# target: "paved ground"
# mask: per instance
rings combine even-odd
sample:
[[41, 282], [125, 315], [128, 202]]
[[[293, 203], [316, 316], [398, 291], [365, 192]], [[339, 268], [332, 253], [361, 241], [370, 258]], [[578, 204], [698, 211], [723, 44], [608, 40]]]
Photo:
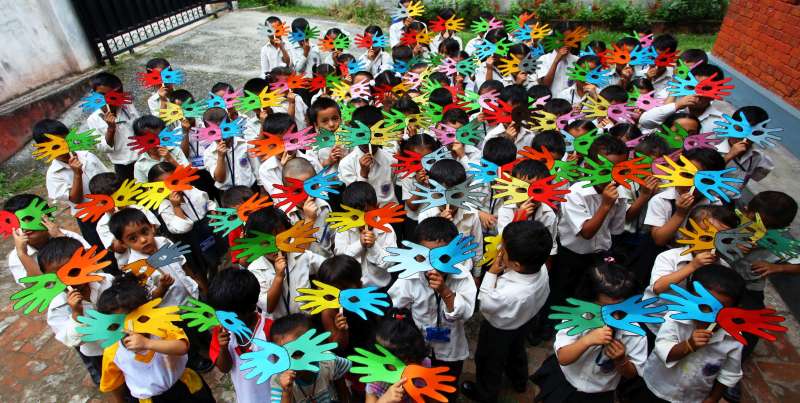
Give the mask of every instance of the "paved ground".
[[[257, 36], [256, 27], [268, 15], [258, 11], [240, 11], [222, 15], [219, 19], [206, 21], [179, 35], [169, 37], [130, 57], [120, 58], [120, 64], [111, 68], [128, 84], [126, 90], [134, 92], [137, 107], [144, 112], [146, 95], [135, 82], [135, 73], [142, 70], [147, 59], [158, 56], [165, 57], [174, 65], [185, 70], [189, 79], [188, 89], [199, 98], [218, 80], [223, 79], [238, 87], [246, 80], [259, 74], [259, 50], [263, 41]], [[41, 315], [26, 316], [12, 311], [9, 304], [1, 304], [0, 309], [0, 350], [4, 356], [3, 369], [0, 373], [0, 395], [4, 402], [66, 402], [105, 401], [91, 383], [75, 352], [56, 342]], [[779, 338], [776, 343], [760, 343], [754, 358], [745, 368], [745, 402], [800, 402], [800, 357], [797, 352], [800, 325], [791, 317], [789, 336]], [[204, 376], [212, 386], [219, 402], [235, 402], [232, 387], [227, 376], [215, 371]], [[3, 169], [7, 172], [27, 172], [32, 169], [43, 171], [43, 164], [31, 162], [27, 148]], [[6, 262], [4, 258], [0, 262], [0, 300], [5, 300], [18, 289], [4, 266]], [[530, 371], [535, 370], [551, 350], [550, 342], [528, 349]], [[311, 20], [312, 25], [319, 26], [321, 31], [336, 26], [353, 34], [360, 31], [359, 27], [331, 21]], [[69, 125], [80, 124], [85, 118], [75, 106], [60, 118]], [[773, 288], [769, 286], [767, 293], [770, 304], [789, 316], [787, 309]], [[506, 402], [532, 402], [532, 390], [526, 395], [504, 394], [502, 400]], [[470, 340], [476, 340], [478, 321], [477, 317], [468, 324]], [[474, 364], [469, 360], [465, 367], [464, 379], [474, 379]], [[58, 218], [66, 228], [75, 229], [74, 221], [67, 215]], [[12, 248], [12, 242], [0, 242], [0, 256], [5, 256]], [[44, 189], [38, 188], [35, 193], [44, 194]]]

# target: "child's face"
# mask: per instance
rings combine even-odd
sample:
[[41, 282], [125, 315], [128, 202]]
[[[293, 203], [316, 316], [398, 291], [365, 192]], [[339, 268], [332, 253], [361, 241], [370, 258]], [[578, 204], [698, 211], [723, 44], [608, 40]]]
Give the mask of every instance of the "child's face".
[[587, 133], [588, 133], [589, 130], [585, 128], [581, 127], [575, 127], [568, 129], [568, 131], [574, 138], [577, 138]]
[[35, 249], [39, 249], [45, 245], [50, 238], [50, 236], [47, 230], [22, 230], [28, 238], [28, 244]]
[[328, 130], [334, 132], [338, 129], [341, 123], [341, 116], [339, 110], [336, 108], [331, 107], [318, 111], [315, 124], [316, 127]]
[[734, 299], [731, 297], [727, 295], [714, 290], [709, 289], [708, 291], [725, 307], [734, 307], [737, 305]]
[[420, 244], [425, 247], [431, 249], [436, 248], [447, 245], [449, 243], [441, 240], [432, 241], [426, 240], [422, 240], [424, 241], [420, 241]]
[[676, 120], [671, 128], [674, 132], [678, 126], [682, 127], [689, 135], [696, 135], [699, 131], [699, 126], [697, 121], [693, 119], [685, 118], [681, 118]]
[[603, 306], [607, 305], [616, 304], [622, 301], [624, 299], [622, 298], [614, 298], [604, 294], [600, 293], [600, 295], [599, 293], [595, 302], [599, 305]]
[[154, 225], [147, 223], [131, 223], [124, 227], [121, 242], [127, 247], [137, 252], [148, 255], [151, 255], [156, 252], [157, 248], [155, 237], [155, 230]]

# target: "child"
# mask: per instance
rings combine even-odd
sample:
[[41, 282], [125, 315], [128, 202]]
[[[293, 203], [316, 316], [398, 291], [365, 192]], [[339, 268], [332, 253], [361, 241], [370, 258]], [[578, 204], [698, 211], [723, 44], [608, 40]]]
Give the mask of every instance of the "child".
[[[366, 181], [375, 189], [379, 206], [397, 200], [393, 190], [394, 177], [391, 165], [396, 162], [393, 157], [380, 146], [371, 145], [360, 145], [340, 160], [340, 179], [347, 185], [357, 181]], [[358, 108], [354, 111], [352, 120], [360, 122], [370, 128], [384, 117], [378, 108], [373, 106], [364, 106]]]
[[[483, 253], [483, 236], [481, 224], [479, 216], [475, 208], [463, 208], [447, 205], [444, 208], [440, 207], [433, 207], [419, 213], [418, 218], [420, 222], [429, 217], [433, 217], [437, 216], [446, 218], [455, 224], [458, 229], [458, 232], [466, 236], [473, 236], [473, 242], [478, 243], [478, 248], [475, 250], [476, 254], [472, 259], [470, 268], [476, 278], [480, 276], [480, 267], [479, 263], [482, 259]], [[468, 181], [465, 170], [459, 162], [447, 159], [439, 161], [433, 164], [429, 173], [430, 177], [447, 189], [463, 184]]]
[[[644, 75], [651, 82], [655, 92], [653, 94], [654, 97], [661, 99], [667, 98], [669, 95], [667, 91], [667, 84], [673, 76], [674, 68], [670, 67], [649, 66]], [[673, 35], [666, 33], [656, 36], [653, 40], [652, 47], [660, 54], [677, 51], [678, 42]]]
[[[579, 107], [584, 100], [589, 96], [596, 99], [599, 89], [594, 85], [583, 81], [577, 80], [570, 86], [565, 88], [555, 96], [555, 98], [567, 100], [573, 108]], [[601, 61], [599, 57], [595, 55], [585, 55], [577, 59], [575, 65], [584, 67], [591, 70], [601, 65]]]
[[[223, 192], [221, 199], [221, 206], [227, 208], [236, 209], [253, 196], [255, 193], [250, 187], [240, 186], [235, 186]], [[239, 226], [231, 231], [227, 236], [228, 246], [234, 246], [236, 239], [241, 238], [244, 232], [244, 226]], [[238, 254], [241, 252], [237, 250], [230, 250], [231, 264], [238, 265], [242, 268], [246, 267], [239, 264]]]
[[[270, 381], [272, 403], [301, 402], [315, 402], [332, 401], [346, 403], [350, 401], [347, 386], [344, 378], [351, 366], [350, 361], [336, 356], [333, 360], [319, 361], [319, 372], [286, 370], [279, 375], [273, 376]], [[270, 330], [270, 340], [279, 345], [284, 345], [295, 340], [312, 328], [310, 318], [304, 314], [293, 314], [276, 320]]]
[[[286, 151], [281, 154], [273, 156], [263, 161], [258, 170], [258, 180], [260, 185], [269, 193], [273, 195], [281, 190], [276, 189], [273, 185], [283, 183], [283, 170], [288, 161], [294, 158], [302, 158], [308, 161], [313, 167], [315, 171], [322, 171], [321, 167], [312, 154], [298, 151]], [[264, 120], [262, 128], [262, 133], [275, 136], [282, 137], [287, 133], [291, 131], [295, 126], [294, 120], [287, 113], [272, 113]]]
[[[433, 38], [430, 45], [432, 50], [437, 51], [440, 49], [440, 44], [448, 39], [453, 39], [458, 45], [459, 49], [463, 48], [463, 40], [457, 35], [455, 31], [446, 30], [436, 34]], [[437, 13], [437, 17], [438, 17], [446, 21], [452, 18], [458, 18], [454, 9], [450, 7], [441, 8]]]
[[[334, 250], [336, 254], [343, 254], [355, 257], [360, 262], [362, 271], [362, 283], [366, 286], [374, 286], [380, 288], [388, 287], [392, 277], [386, 270], [390, 266], [389, 262], [384, 262], [384, 258], [387, 254], [386, 247], [394, 247], [398, 244], [392, 226], [389, 233], [365, 226], [361, 228], [355, 228], [342, 232], [336, 232], [334, 240]], [[342, 205], [363, 211], [371, 211], [378, 208], [377, 197], [373, 188], [366, 182], [359, 181], [349, 184], [342, 193]]]
[[[67, 290], [56, 295], [50, 303], [47, 312], [47, 322], [58, 341], [69, 347], [75, 348], [88, 371], [94, 383], [99, 386], [101, 371], [103, 350], [98, 342], [83, 342], [77, 328], [81, 326], [77, 320], [78, 316], [83, 316], [88, 309], [96, 309], [95, 305], [103, 291], [111, 286], [113, 276], [103, 273], [96, 273], [101, 279], [86, 284], [76, 285]], [[62, 266], [67, 263], [74, 253], [84, 247], [78, 240], [67, 237], [57, 237], [49, 240], [41, 249], [37, 257], [38, 264], [43, 273], [54, 273]]]
[[[208, 304], [216, 310], [232, 312], [252, 331], [252, 337], [267, 341], [272, 321], [257, 308], [260, 290], [258, 281], [254, 275], [247, 270], [229, 268], [221, 270], [214, 278], [209, 286], [208, 295]], [[257, 384], [255, 378], [247, 379], [239, 368], [242, 363], [240, 356], [245, 353], [259, 350], [258, 346], [247, 339], [242, 339], [220, 326], [212, 328], [211, 342], [209, 356], [219, 370], [224, 373], [229, 373], [236, 395], [236, 400], [240, 403], [253, 403], [266, 401], [270, 394], [268, 383]]]
[[[484, 146], [482, 159], [495, 164], [503, 170], [506, 165], [515, 161], [517, 154], [517, 148], [511, 140], [503, 137], [497, 137], [488, 140]], [[489, 211], [479, 211], [478, 213], [484, 233], [501, 233], [503, 229], [497, 228], [498, 224], [499, 212], [502, 208], [503, 203], [502, 200], [493, 198], [495, 191], [490, 184], [485, 184], [481, 191], [486, 193], [486, 197], [481, 205]]]
[[[456, 139], [451, 143], [446, 146], [451, 152], [452, 157], [463, 165], [465, 169], [471, 169], [470, 163], [479, 164], [481, 153], [479, 149], [470, 144], [464, 144]], [[464, 110], [457, 108], [453, 108], [446, 111], [443, 115], [441, 123], [445, 128], [449, 128], [453, 130], [457, 130], [465, 125], [469, 123], [469, 117]], [[451, 103], [450, 106], [456, 106]]]
[[[363, 64], [364, 70], [375, 76], [384, 71], [392, 69], [392, 60], [391, 55], [383, 50], [383, 48], [373, 46], [366, 51], [358, 60]], [[370, 25], [364, 30], [364, 35], [381, 36], [383, 35], [381, 28], [375, 25]], [[357, 72], [350, 72], [351, 74], [355, 74]]]
[[[318, 316], [314, 316], [315, 322], [319, 322], [321, 330], [331, 332], [331, 336], [327, 339], [338, 344], [336, 349], [337, 355], [343, 356], [353, 352], [355, 347], [363, 347], [368, 348], [372, 334], [372, 321], [363, 319], [349, 311], [342, 311], [335, 309], [325, 309]], [[363, 288], [361, 263], [351, 256], [339, 254], [326, 259], [320, 266], [317, 276], [317, 280], [323, 283], [337, 288], [341, 290]], [[373, 314], [367, 313], [369, 319]]]
[[[165, 147], [159, 146], [148, 150], [140, 154], [134, 165], [134, 179], [140, 183], [144, 183], [148, 182], [148, 173], [153, 166], [160, 162], [168, 162], [176, 166], [181, 165], [188, 165], [189, 162], [180, 147]], [[136, 119], [133, 124], [134, 137], [138, 137], [150, 134], [159, 134], [165, 127], [165, 123], [157, 117], [152, 115], [145, 115]]]
[[[251, 186], [256, 183], [257, 173], [257, 160], [250, 157], [246, 140], [241, 137], [235, 137], [222, 140], [218, 140], [214, 146], [210, 146], [205, 149], [203, 157], [206, 169], [212, 174], [217, 188], [224, 191], [236, 185]], [[210, 108], [202, 115], [207, 127], [210, 122], [218, 125], [228, 116], [223, 108]]]
[[549, 292], [547, 270], [544, 266], [552, 246], [552, 239], [548, 231], [541, 223], [534, 221], [523, 221], [510, 223], [502, 233], [502, 248], [483, 279], [478, 294], [480, 310], [485, 320], [481, 324], [475, 356], [476, 382], [463, 382], [460, 389], [466, 397], [478, 401], [497, 401], [504, 371], [516, 392], [524, 393], [528, 382], [528, 368], [525, 340], [528, 328], [527, 324], [545, 303]]
[[[503, 75], [498, 68], [500, 64], [500, 56], [493, 54], [478, 65], [475, 71], [475, 80], [474, 85], [479, 89], [486, 81], [495, 80], [501, 81], [505, 85], [513, 84], [512, 80], [505, 77]], [[508, 38], [508, 34], [503, 28], [490, 30], [483, 35], [483, 41], [495, 43]]]
[[[52, 238], [65, 236], [79, 241], [87, 249], [91, 246], [78, 234], [61, 228], [53, 222], [50, 216], [42, 216], [40, 224], [32, 226], [28, 229], [16, 228], [13, 233], [14, 241], [14, 249], [8, 253], [7, 264], [15, 282], [21, 286], [23, 285], [19, 280], [24, 277], [43, 274], [37, 262], [38, 251]], [[4, 204], [3, 210], [13, 213], [28, 208], [34, 201], [38, 204], [44, 204], [44, 209], [48, 208], [44, 199], [36, 195], [30, 194], [21, 194], [10, 197]]]
[[518, 111], [527, 111], [528, 105], [528, 99], [527, 92], [524, 87], [516, 85], [511, 85], [506, 87], [500, 92], [499, 99], [509, 104], [512, 108], [512, 123], [499, 124], [494, 128], [490, 130], [486, 136], [487, 140], [494, 137], [506, 137], [514, 142], [518, 150], [530, 145], [535, 133], [530, 130], [524, 125], [522, 113]]
[[[414, 20], [413, 16], [392, 21], [389, 32], [389, 45], [393, 48], [399, 44], [405, 28], [409, 26]], [[401, 0], [397, 2], [399, 6], [408, 7], [412, 2], [412, 0]]]
[[[401, 197], [404, 203], [405, 210], [406, 214], [403, 223], [403, 230], [402, 239], [412, 239], [414, 231], [418, 222], [418, 215], [421, 204], [412, 202], [420, 197], [411, 193], [416, 190], [415, 183], [420, 183], [428, 186], [428, 173], [423, 167], [413, 174], [399, 179], [401, 190]], [[423, 157], [433, 152], [441, 147], [441, 143], [436, 139], [424, 133], [420, 133], [411, 136], [407, 139], [400, 142], [399, 147], [399, 155], [406, 155], [405, 152], [408, 151], [416, 153]]]
[[[151, 114], [155, 116], [159, 116], [160, 110], [165, 108], [169, 97], [174, 89], [174, 84], [162, 84], [147, 100], [147, 105]], [[145, 68], [146, 72], [151, 72], [155, 69], [163, 70], [170, 67], [170, 63], [164, 58], [154, 58], [147, 61]]]
[[[301, 253], [286, 253], [282, 252], [270, 253], [260, 257], [248, 265], [244, 260], [240, 259], [240, 264], [247, 267], [258, 279], [261, 289], [258, 307], [274, 320], [285, 316], [291, 313], [301, 312], [300, 305], [295, 299], [299, 294], [297, 290], [301, 288], [310, 288], [309, 276], [315, 275], [324, 258], [316, 253], [307, 250]], [[281, 210], [270, 206], [251, 213], [245, 225], [245, 236], [253, 236], [255, 231], [275, 235], [292, 227], [289, 220]]]
[[[321, 97], [314, 101], [308, 111], [308, 125], [313, 126], [316, 132], [320, 133], [321, 129], [327, 130], [331, 133], [335, 133], [339, 129], [341, 122], [341, 113], [339, 105], [333, 99], [326, 97]], [[321, 148], [317, 150], [307, 152], [310, 154], [316, 154], [316, 158], [319, 164], [323, 167], [331, 167], [332, 170], [338, 170], [339, 161], [350, 151], [341, 144], [337, 144], [332, 147]]]
[[[448, 375], [454, 376], [456, 385], [462, 370], [464, 361], [469, 357], [469, 348], [464, 327], [465, 323], [471, 318], [475, 308], [476, 286], [464, 265], [459, 264], [461, 272], [450, 276], [433, 270], [405, 279], [398, 279], [388, 291], [393, 307], [410, 309], [415, 323], [426, 336], [426, 340], [433, 348], [432, 366], [448, 366]], [[415, 231], [415, 241], [421, 245], [431, 249], [449, 244], [459, 233], [455, 225], [448, 220], [441, 217], [431, 217], [420, 222]], [[445, 395], [451, 402], [457, 397], [457, 393]]]
[[[208, 385], [195, 371], [187, 367], [189, 344], [186, 334], [178, 327], [164, 323], [163, 335], [142, 334], [129, 331], [123, 339], [103, 350], [103, 364], [100, 391], [113, 394], [114, 400], [118, 402], [124, 401], [125, 385], [132, 396], [139, 400], [181, 402], [215, 402]], [[110, 287], [101, 294], [97, 304], [98, 311], [105, 314], [127, 314], [148, 302], [148, 292], [133, 275], [127, 274], [115, 279]]]
[[[267, 43], [261, 48], [260, 55], [260, 64], [262, 75], [265, 78], [273, 68], [278, 67], [289, 66], [291, 63], [291, 58], [281, 38], [273, 35], [267, 37]], [[284, 24], [278, 17], [270, 16], [265, 20], [265, 26], [270, 27], [274, 27], [275, 24]]]
[[[140, 116], [133, 104], [128, 104], [120, 107], [112, 106], [106, 106], [91, 113], [87, 119], [87, 126], [101, 136], [100, 141], [97, 146], [100, 151], [105, 152], [108, 158], [114, 166], [114, 170], [122, 180], [133, 178], [134, 164], [138, 155], [128, 146], [129, 138], [134, 135], [132, 125], [134, 120]], [[102, 94], [112, 91], [123, 92], [123, 83], [116, 75], [106, 72], [100, 72], [88, 80], [93, 91]]]
[[[729, 175], [743, 179], [742, 183], [733, 184], [738, 190], [743, 190], [751, 179], [760, 182], [774, 169], [774, 162], [767, 152], [753, 146], [751, 141], [733, 138], [729, 138], [717, 144], [716, 149], [723, 155], [728, 168], [732, 167], [738, 168]], [[737, 109], [732, 116], [738, 119], [746, 118], [750, 125], [754, 126], [768, 120], [769, 116], [765, 110], [757, 106], [748, 106]], [[728, 192], [734, 202], [739, 201], [741, 193], [732, 194]]]
[[[546, 359], [534, 376], [534, 382], [540, 386], [542, 392], [536, 397], [537, 401], [550, 402], [614, 402], [614, 392], [622, 379], [630, 379], [636, 376], [647, 359], [647, 338], [634, 334], [604, 326], [591, 330], [587, 330], [574, 335], [568, 335], [569, 329], [565, 328], [558, 331], [554, 344], [555, 354]], [[621, 302], [635, 293], [635, 283], [632, 275], [626, 268], [615, 264], [613, 258], [607, 257], [588, 271], [584, 298], [602, 306]]]
[[[307, 38], [294, 44], [290, 51], [290, 58], [292, 62], [292, 66], [295, 72], [306, 77], [311, 77], [313, 69], [315, 66], [321, 63], [321, 58], [319, 52], [311, 46], [310, 39]], [[295, 18], [292, 22], [291, 26], [292, 32], [305, 32], [309, 27], [308, 21], [304, 18]]]
[[[74, 217], [77, 211], [76, 204], [87, 201], [84, 196], [89, 193], [89, 184], [91, 179], [98, 174], [110, 171], [91, 151], [77, 151], [71, 153], [60, 155], [53, 160], [47, 170], [45, 181], [49, 199], [66, 202], [70, 207], [71, 213]], [[62, 123], [56, 120], [45, 119], [36, 123], [33, 128], [33, 138], [35, 143], [39, 144], [50, 141], [46, 134], [54, 135], [65, 139], [70, 130]], [[98, 235], [94, 224], [76, 219], [79, 228], [83, 238], [93, 245], [100, 245]]]
[[[312, 246], [315, 251], [323, 255], [329, 255], [332, 248], [332, 244], [335, 232], [329, 229], [329, 225], [326, 220], [331, 210], [329, 202], [321, 198], [317, 198], [309, 196], [304, 202], [292, 210], [288, 210], [289, 204], [281, 206], [289, 218], [291, 223], [294, 224], [301, 220], [313, 223], [314, 227], [317, 228], [317, 232], [313, 235], [317, 240]], [[303, 158], [295, 158], [290, 160], [284, 165], [282, 175], [282, 183], [286, 186], [289, 178], [303, 182], [313, 177], [316, 173], [312, 164], [307, 160]]]
[[554, 50], [546, 54], [539, 58], [541, 63], [538, 66], [536, 74], [540, 79], [540, 83], [549, 87], [552, 94], [560, 94], [569, 87], [569, 79], [566, 71], [579, 59], [577, 55], [579, 48], [572, 49], [565, 46]]
[[[734, 387], [742, 377], [741, 361], [743, 345], [721, 329], [708, 330], [709, 323], [674, 319], [668, 316], [659, 331], [655, 343], [655, 348], [645, 363], [642, 374], [647, 387], [637, 401], [658, 402], [719, 402], [726, 387]], [[692, 280], [700, 283], [725, 307], [734, 307], [738, 305], [744, 291], [744, 281], [735, 273], [723, 266], [711, 264], [700, 268], [692, 275]]]

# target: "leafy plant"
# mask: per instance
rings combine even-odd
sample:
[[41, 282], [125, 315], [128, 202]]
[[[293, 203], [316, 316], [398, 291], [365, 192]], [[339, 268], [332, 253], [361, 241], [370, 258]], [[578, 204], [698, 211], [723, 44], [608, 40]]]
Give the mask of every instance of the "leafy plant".
[[499, 16], [499, 4], [494, 0], [489, 1], [483, 0], [427, 0], [425, 3], [425, 11], [422, 17], [422, 21], [429, 21], [436, 18], [437, 12], [444, 8], [453, 8], [456, 12], [457, 18], [462, 18], [468, 23], [472, 21], [477, 20], [482, 12], [489, 12]]
[[612, 0], [603, 6], [599, 11], [599, 20], [611, 27], [622, 27], [628, 14], [628, 10], [632, 8], [631, 4], [625, 0]]
[[4, 199], [20, 193], [26, 192], [35, 187], [43, 185], [45, 177], [40, 171], [35, 171], [29, 174], [17, 177], [10, 177], [6, 172], [0, 172], [0, 198]]
[[651, 22], [649, 16], [648, 11], [641, 7], [631, 6], [628, 10], [622, 25], [627, 30], [641, 30], [649, 27]]
[[671, 23], [680, 23], [695, 22], [703, 20], [722, 20], [727, 9], [728, 0], [665, 0], [661, 7], [656, 10], [654, 14], [655, 18]]
[[239, 8], [246, 8], [265, 7], [272, 8], [286, 6], [290, 5], [294, 2], [291, 0], [239, 0]]
[[591, 7], [579, 7], [577, 12], [575, 14], [574, 19], [580, 22], [587, 23], [595, 21], [598, 19], [597, 12], [593, 11]]
[[369, 1], [356, 0], [345, 4], [341, 4], [336, 6], [332, 6], [329, 10], [331, 16], [335, 17], [337, 20], [341, 20], [356, 23], [360, 25], [372, 25], [385, 26], [389, 24], [390, 18], [382, 7], [374, 1], [368, 0]]

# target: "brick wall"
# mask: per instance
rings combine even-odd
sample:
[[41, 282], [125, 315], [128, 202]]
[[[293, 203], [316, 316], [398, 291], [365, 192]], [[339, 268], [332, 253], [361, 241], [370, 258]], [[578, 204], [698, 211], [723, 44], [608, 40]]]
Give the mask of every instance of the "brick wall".
[[800, 109], [800, 0], [732, 0], [713, 49], [713, 54], [725, 61], [729, 65], [761, 85], [780, 96], [787, 102], [795, 107]]

